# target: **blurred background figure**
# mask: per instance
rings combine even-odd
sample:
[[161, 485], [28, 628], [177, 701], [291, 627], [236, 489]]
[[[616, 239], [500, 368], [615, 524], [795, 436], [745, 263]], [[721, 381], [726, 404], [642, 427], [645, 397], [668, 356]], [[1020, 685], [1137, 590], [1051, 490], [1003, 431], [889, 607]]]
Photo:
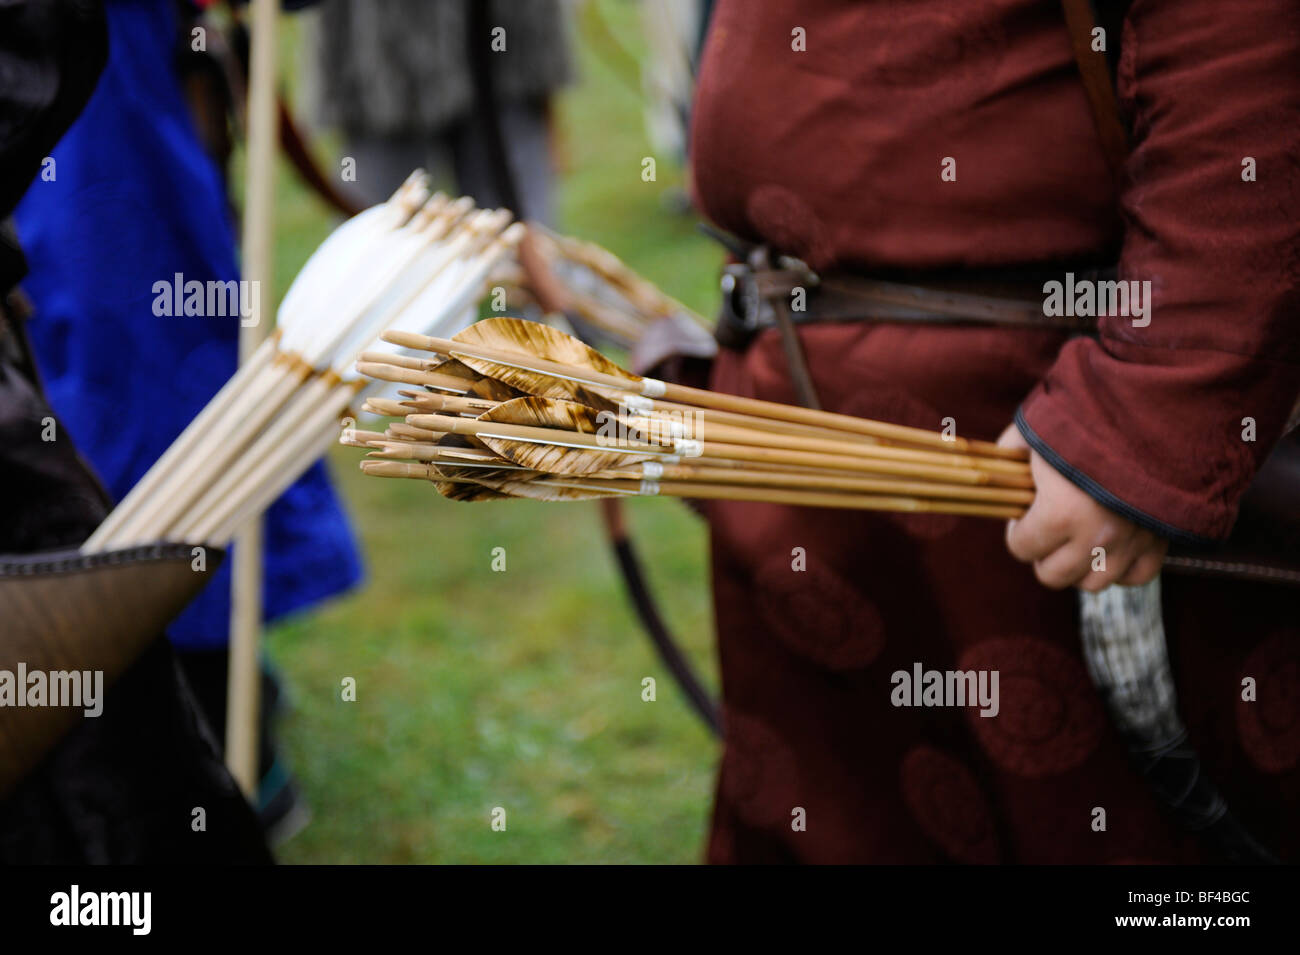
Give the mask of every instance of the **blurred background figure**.
[[[204, 149], [184, 93], [181, 65], [206, 43], [207, 33], [193, 33], [196, 5], [178, 0], [108, 0], [109, 54], [107, 66], [85, 110], [51, 154], [51, 175], [38, 177], [15, 212], [16, 229], [29, 258], [30, 272], [22, 286], [37, 307], [30, 333], [53, 407], [78, 437], [83, 451], [115, 499], [120, 500], [236, 369], [239, 315], [157, 316], [153, 310], [155, 282], [238, 280], [234, 230], [221, 169]], [[319, 462], [269, 509], [265, 526], [266, 550], [263, 607], [269, 622], [354, 586], [362, 573], [353, 534], [323, 465]], [[219, 737], [224, 730], [230, 583], [230, 561], [168, 631], [211, 726]], [[289, 775], [278, 756], [269, 729], [280, 694], [269, 674], [263, 691], [262, 784], [257, 798], [264, 824], [283, 833], [305, 820]], [[271, 321], [268, 303], [261, 320]]]
[[[677, 163], [686, 164], [689, 147], [689, 128], [696, 73], [712, 4], [711, 0], [641, 0], [641, 17], [648, 53], [640, 67], [647, 137], [657, 154], [671, 156]], [[668, 210], [685, 216], [694, 212], [689, 185], [689, 171], [687, 167], [687, 186], [665, 190], [663, 202]], [[594, 23], [601, 13], [593, 4], [586, 14], [589, 23]]]
[[[648, 137], [657, 153], [670, 155], [680, 162], [685, 162], [691, 103], [698, 57], [703, 41], [710, 4], [705, 0], [648, 0], [641, 4], [641, 15], [649, 54], [642, 63], [642, 83], [646, 102], [645, 112]], [[599, 16], [598, 10], [593, 7], [589, 17]]]
[[370, 204], [384, 200], [417, 166], [484, 207], [511, 205], [501, 186], [501, 163], [507, 163], [521, 207], [513, 212], [550, 225], [554, 220], [552, 95], [572, 78], [566, 7], [560, 0], [322, 0], [316, 26], [315, 91], [319, 121], [342, 132], [345, 176], [347, 159], [355, 161], [355, 189]]

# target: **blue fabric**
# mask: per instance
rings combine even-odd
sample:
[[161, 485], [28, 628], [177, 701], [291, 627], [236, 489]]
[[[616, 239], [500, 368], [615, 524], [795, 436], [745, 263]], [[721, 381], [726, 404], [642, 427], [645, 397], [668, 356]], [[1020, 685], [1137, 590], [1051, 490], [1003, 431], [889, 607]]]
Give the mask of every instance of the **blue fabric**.
[[[158, 317], [153, 314], [153, 283], [179, 274], [202, 281], [238, 279], [234, 237], [219, 172], [201, 149], [173, 67], [176, 23], [171, 0], [111, 0], [107, 5], [110, 34], [109, 63], [87, 108], [54, 151], [55, 179], [33, 183], [14, 216], [32, 271], [22, 286], [37, 307], [30, 331], [52, 404], [68, 431], [118, 500], [129, 490], [233, 372], [237, 363], [238, 317]], [[339, 592], [358, 582], [362, 573], [354, 537], [322, 463], [317, 463], [269, 509], [266, 525], [265, 616], [270, 620]], [[230, 561], [168, 631], [174, 643], [188, 649], [223, 647], [228, 640]]]

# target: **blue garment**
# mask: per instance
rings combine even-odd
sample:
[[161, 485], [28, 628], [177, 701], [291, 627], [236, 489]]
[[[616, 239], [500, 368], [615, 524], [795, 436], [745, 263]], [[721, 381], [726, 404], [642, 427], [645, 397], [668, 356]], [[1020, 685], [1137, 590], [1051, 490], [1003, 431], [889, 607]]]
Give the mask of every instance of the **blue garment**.
[[[235, 245], [219, 171], [201, 148], [173, 66], [177, 25], [172, 0], [110, 0], [107, 6], [110, 37], [109, 63], [86, 109], [54, 151], [54, 179], [37, 178], [14, 215], [31, 270], [22, 286], [37, 307], [29, 329], [54, 410], [116, 499], [122, 498], [236, 369], [239, 317], [157, 317], [153, 310], [155, 281], [172, 282], [176, 273], [201, 281], [238, 279]], [[269, 509], [266, 524], [264, 612], [268, 621], [355, 585], [362, 573], [353, 533], [320, 461]], [[185, 649], [217, 648], [228, 642], [230, 561], [168, 631], [174, 643]]]

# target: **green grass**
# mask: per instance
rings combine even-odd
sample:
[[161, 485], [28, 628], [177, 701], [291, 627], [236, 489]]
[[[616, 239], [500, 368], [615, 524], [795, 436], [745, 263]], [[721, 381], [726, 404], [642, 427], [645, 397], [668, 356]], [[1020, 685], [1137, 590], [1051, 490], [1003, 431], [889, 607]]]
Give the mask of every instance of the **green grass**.
[[[632, 617], [593, 504], [450, 503], [419, 482], [361, 478], [355, 450], [336, 449], [332, 467], [363, 539], [369, 574], [364, 588], [311, 614], [280, 624], [268, 635], [268, 651], [287, 679], [293, 709], [283, 729], [290, 758], [315, 816], [310, 826], [280, 850], [281, 860], [295, 863], [692, 862], [701, 858], [718, 748], [687, 707]], [[657, 183], [641, 181], [641, 158], [653, 154], [644, 136], [639, 102], [581, 42], [581, 78], [559, 104], [568, 160], [561, 188], [561, 229], [606, 246], [671, 294], [704, 313], [712, 308], [719, 254], [689, 220], [667, 211], [660, 196], [681, 183], [681, 170], [661, 157]], [[675, 501], [632, 501], [626, 509], [654, 586], [697, 665], [716, 686], [707, 585], [706, 534], [700, 522]], [[334, 222], [282, 169], [277, 216], [277, 287], [282, 291]], [[636, 19], [626, 4], [606, 2], [601, 7], [630, 49], [638, 50]], [[657, 679], [658, 701], [642, 702], [642, 678]], [[341, 684], [347, 676], [356, 680], [356, 702], [341, 701]], [[506, 831], [492, 831], [493, 807], [506, 809]], [[505, 548], [506, 571], [492, 570], [493, 548]]]

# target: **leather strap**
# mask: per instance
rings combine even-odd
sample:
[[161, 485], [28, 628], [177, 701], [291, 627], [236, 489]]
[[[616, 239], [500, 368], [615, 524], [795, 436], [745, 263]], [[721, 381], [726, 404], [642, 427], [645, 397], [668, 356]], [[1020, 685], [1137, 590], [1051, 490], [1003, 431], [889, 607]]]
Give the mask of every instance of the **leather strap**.
[[797, 400], [802, 406], [816, 410], [822, 408], [796, 327], [790, 304], [790, 296], [796, 288], [816, 285], [816, 276], [807, 268], [773, 268], [767, 246], [757, 246], [751, 251], [748, 261], [749, 275], [753, 277], [755, 301], [761, 305], [765, 303], [779, 334]]
[[1167, 555], [1164, 562], [1167, 569], [1189, 574], [1213, 577], [1228, 577], [1248, 579], [1265, 583], [1286, 584], [1300, 587], [1300, 570], [1265, 562], [1198, 557], [1181, 554]]
[[[852, 322], [871, 321], [998, 325], [1049, 329], [1087, 335], [1096, 331], [1096, 321], [1093, 317], [1056, 316], [1043, 313], [1043, 275], [1061, 282], [1064, 273], [1047, 270], [1031, 278], [1028, 272], [1014, 281], [1004, 276], [983, 280], [966, 277], [925, 280], [925, 284], [892, 281], [848, 273], [831, 273], [823, 277], [799, 268], [756, 268], [735, 263], [724, 268], [723, 299], [716, 340], [725, 347], [742, 348], [761, 330], [814, 322]], [[1114, 280], [1115, 269], [1081, 269], [1072, 272], [1076, 281]], [[805, 308], [797, 313], [788, 308], [794, 290], [804, 289]], [[797, 388], [800, 377], [797, 361], [790, 361]], [[782, 331], [783, 345], [788, 341], [788, 332]]]
[[[1120, 119], [1120, 111], [1105, 52], [1092, 50], [1092, 32], [1097, 23], [1090, 0], [1062, 0], [1062, 7], [1072, 46], [1072, 50], [1090, 107], [1102, 150], [1116, 187], [1120, 186], [1123, 180], [1123, 169], [1129, 153], [1128, 135]], [[1107, 44], [1118, 38], [1106, 37]]]
[[1063, 328], [1077, 331], [1095, 328], [1095, 320], [1086, 317], [1052, 316], [1044, 314], [1042, 285], [1026, 285], [1015, 288], [999, 283], [985, 283], [970, 281], [916, 285], [863, 277], [834, 276], [825, 280], [822, 293], [829, 304], [842, 303], [861, 314], [864, 307], [879, 316], [902, 321], [931, 321]]
[[773, 302], [773, 309], [798, 402], [805, 407], [820, 411], [822, 407], [814, 385], [809, 367], [792, 316], [789, 306], [783, 298]]

